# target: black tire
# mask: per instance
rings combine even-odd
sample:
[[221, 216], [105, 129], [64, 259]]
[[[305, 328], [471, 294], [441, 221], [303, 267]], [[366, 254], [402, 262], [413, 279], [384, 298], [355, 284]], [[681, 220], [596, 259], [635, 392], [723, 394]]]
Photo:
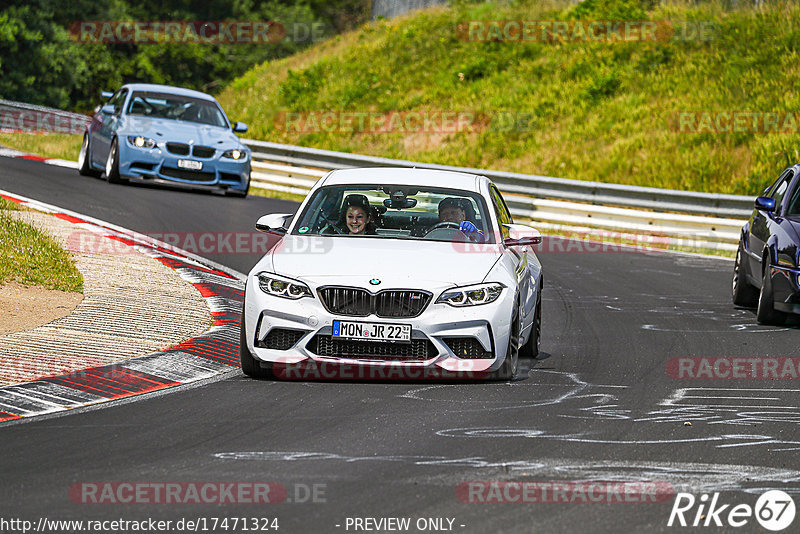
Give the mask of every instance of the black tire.
[[88, 132], [83, 135], [83, 140], [78, 159], [78, 170], [79, 174], [85, 176], [98, 177], [102, 174], [93, 168], [91, 162], [91, 151], [89, 134]]
[[115, 137], [112, 141], [110, 147], [105, 170], [106, 178], [109, 183], [115, 184], [127, 182], [127, 180], [122, 179], [119, 173], [119, 161], [118, 142], [118, 138]]
[[740, 243], [737, 251], [732, 281], [732, 298], [734, 305], [743, 307], [752, 308], [757, 307], [759, 298], [759, 291], [749, 283], [747, 279], [747, 265], [744, 259], [744, 254], [742, 244]]
[[786, 320], [787, 314], [774, 309], [774, 298], [770, 271], [771, 269], [769, 257], [765, 257], [763, 264], [764, 264], [762, 279], [762, 285], [758, 300], [757, 315], [757, 321], [762, 324], [775, 325], [781, 324]]
[[240, 330], [240, 356], [241, 368], [244, 374], [252, 378], [273, 378], [272, 368], [264, 368], [252, 355], [247, 346], [244, 318], [244, 314], [242, 314]]
[[536, 303], [533, 322], [528, 340], [519, 350], [519, 358], [534, 359], [538, 356], [540, 351], [541, 333], [541, 297], [539, 296]]
[[250, 177], [248, 176], [246, 187], [244, 191], [233, 190], [229, 190], [226, 192], [227, 196], [231, 196], [241, 198], [246, 198], [249, 192], [250, 182]]
[[490, 379], [504, 381], [512, 380], [516, 377], [519, 367], [519, 349], [520, 351], [519, 341], [521, 326], [521, 322], [519, 314], [519, 305], [515, 303], [514, 313], [511, 322], [511, 329], [506, 357], [503, 362], [500, 368], [490, 374]]

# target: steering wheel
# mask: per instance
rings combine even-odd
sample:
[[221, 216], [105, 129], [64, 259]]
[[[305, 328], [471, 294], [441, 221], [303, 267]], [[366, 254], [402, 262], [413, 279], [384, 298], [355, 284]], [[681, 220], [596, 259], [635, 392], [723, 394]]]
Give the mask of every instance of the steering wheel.
[[438, 229], [445, 228], [450, 228], [460, 230], [460, 224], [454, 222], [446, 221], [444, 222], [440, 222], [431, 227], [426, 233], [425, 235], [427, 235], [434, 231]]
[[327, 233], [330, 231], [335, 234], [339, 235], [346, 233], [337, 225], [337, 221], [324, 212], [320, 212], [320, 218], [327, 224], [320, 229], [320, 233]]
[[319, 232], [323, 234], [334, 233], [332, 234], [340, 235], [344, 233], [339, 227], [333, 224], [328, 222]]

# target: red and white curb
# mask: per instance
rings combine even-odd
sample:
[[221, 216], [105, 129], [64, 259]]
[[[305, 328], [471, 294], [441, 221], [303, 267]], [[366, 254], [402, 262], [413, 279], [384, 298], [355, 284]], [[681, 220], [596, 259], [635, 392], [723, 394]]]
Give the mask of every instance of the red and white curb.
[[54, 158], [46, 158], [32, 154], [19, 151], [3, 147], [0, 146], [0, 157], [7, 157], [24, 159], [42, 162], [46, 164], [75, 169], [79, 168], [77, 161], [72, 161]]
[[239, 363], [239, 328], [244, 291], [245, 275], [167, 244], [110, 223], [5, 191], [0, 190], [0, 196], [39, 211], [50, 213], [79, 227], [132, 247], [173, 269], [185, 280], [196, 288], [207, 301], [214, 321], [210, 329], [167, 350], [102, 366], [0, 388], [0, 422], [11, 421], [34, 416], [58, 412], [160, 390], [209, 378], [238, 369]]

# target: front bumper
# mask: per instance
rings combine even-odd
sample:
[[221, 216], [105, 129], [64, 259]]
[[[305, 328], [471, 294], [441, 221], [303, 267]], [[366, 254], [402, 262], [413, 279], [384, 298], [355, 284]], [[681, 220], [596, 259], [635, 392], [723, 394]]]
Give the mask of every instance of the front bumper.
[[[250, 153], [240, 161], [222, 157], [224, 150], [218, 148], [211, 158], [177, 155], [167, 151], [164, 142], [153, 148], [141, 148], [133, 146], [120, 136], [119, 151], [119, 172], [123, 178], [145, 182], [166, 184], [189, 188], [244, 192], [248, 189], [250, 177]], [[203, 166], [199, 172], [178, 168], [178, 160], [190, 160], [201, 162]]]
[[[248, 348], [256, 359], [269, 365], [281, 364], [289, 369], [306, 365], [343, 365], [357, 367], [390, 368], [398, 372], [396, 377], [420, 378], [415, 373], [422, 369], [435, 369], [467, 377], [482, 378], [502, 365], [507, 351], [515, 295], [512, 289], [506, 288], [496, 301], [483, 305], [460, 308], [434, 302], [442, 291], [435, 291], [430, 303], [419, 316], [411, 318], [352, 317], [332, 314], [323, 306], [315, 289], [311, 288], [315, 297], [292, 300], [265, 294], [259, 287], [256, 276], [249, 276], [247, 284], [243, 318]], [[319, 347], [331, 340], [332, 324], [335, 319], [378, 323], [411, 324], [413, 347], [426, 347], [421, 351], [408, 347], [395, 352], [407, 352], [403, 357], [393, 356], [394, 350], [389, 343], [370, 341], [355, 342], [369, 344], [360, 348], [377, 349], [369, 352], [382, 352], [376, 348], [382, 346], [386, 355], [348, 353], [348, 342], [342, 342], [336, 356], [326, 355]], [[294, 337], [284, 341], [282, 349], [268, 348], [269, 335], [294, 330]], [[460, 347], [454, 340], [465, 340], [474, 351], [458, 355], [452, 346]], [[379, 376], [392, 378], [392, 374]]]

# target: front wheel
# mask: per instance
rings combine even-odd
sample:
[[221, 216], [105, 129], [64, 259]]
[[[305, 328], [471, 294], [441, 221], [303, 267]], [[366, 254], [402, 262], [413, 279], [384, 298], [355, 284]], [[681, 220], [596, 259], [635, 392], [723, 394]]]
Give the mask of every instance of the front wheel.
[[772, 284], [771, 267], [769, 263], [769, 259], [765, 257], [763, 272], [762, 287], [759, 295], [757, 311], [757, 321], [762, 324], [769, 324], [774, 325], [783, 323], [786, 319], [786, 313], [774, 309], [774, 296]]
[[119, 158], [118, 139], [114, 138], [111, 143], [105, 169], [106, 178], [109, 183], [117, 184], [126, 182], [127, 180], [122, 179], [119, 172]]
[[515, 304], [514, 312], [511, 323], [507, 353], [505, 358], [500, 368], [490, 374], [490, 379], [503, 381], [512, 380], [516, 377], [519, 366], [519, 356], [520, 348], [519, 341], [521, 329], [521, 324], [518, 304]]
[[228, 190], [226, 195], [242, 198], [246, 198], [248, 194], [250, 186], [250, 176], [248, 175], [247, 182], [244, 191], [236, 190]]
[[742, 244], [740, 243], [737, 250], [732, 281], [732, 298], [734, 305], [751, 308], [756, 307], [759, 299], [759, 294], [757, 290], [747, 282], [746, 269]]
[[257, 359], [255, 359], [249, 349], [246, 342], [246, 334], [244, 313], [242, 313], [242, 317], [240, 331], [240, 357], [241, 367], [244, 374], [252, 378], [271, 378], [273, 375], [271, 368], [263, 368]]
[[88, 132], [84, 134], [78, 160], [78, 171], [80, 175], [86, 176], [97, 177], [101, 174], [93, 168], [91, 161], [91, 152]]
[[535, 309], [533, 322], [528, 340], [520, 349], [520, 358], [536, 359], [540, 351], [541, 337], [541, 296], [537, 300]]

